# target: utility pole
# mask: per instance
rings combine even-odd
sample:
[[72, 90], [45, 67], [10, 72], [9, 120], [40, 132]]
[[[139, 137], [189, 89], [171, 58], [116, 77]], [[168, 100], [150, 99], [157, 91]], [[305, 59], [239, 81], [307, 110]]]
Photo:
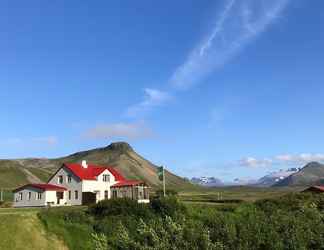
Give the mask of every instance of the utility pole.
[[3, 190], [1, 188], [0, 195], [0, 202], [4, 201], [3, 200]]

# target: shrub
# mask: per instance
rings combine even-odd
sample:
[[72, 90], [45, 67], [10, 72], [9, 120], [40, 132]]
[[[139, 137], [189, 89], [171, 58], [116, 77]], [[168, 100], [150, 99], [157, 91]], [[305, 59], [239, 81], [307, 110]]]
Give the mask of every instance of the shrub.
[[[179, 193], [175, 190], [171, 189], [167, 189], [166, 192], [166, 196], [177, 196], [178, 194]], [[163, 189], [160, 189], [156, 191], [155, 194], [156, 197], [164, 197], [164, 193]]]
[[148, 205], [139, 203], [137, 201], [126, 198], [118, 199], [120, 198], [116, 199], [113, 199], [100, 201], [100, 202], [89, 207], [88, 211], [89, 213], [97, 218], [101, 218], [111, 216], [132, 216], [144, 218], [150, 218], [151, 216], [151, 212]]
[[173, 217], [185, 215], [186, 211], [186, 207], [179, 201], [177, 197], [173, 196], [168, 196], [166, 197], [156, 198], [151, 201], [151, 207], [156, 214], [158, 214], [163, 217], [168, 216]]

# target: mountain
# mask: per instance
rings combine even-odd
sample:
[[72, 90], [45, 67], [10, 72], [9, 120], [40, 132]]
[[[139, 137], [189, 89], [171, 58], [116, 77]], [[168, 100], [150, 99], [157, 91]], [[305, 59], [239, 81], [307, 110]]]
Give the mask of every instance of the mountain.
[[214, 177], [202, 177], [196, 178], [198, 177], [194, 177], [191, 179], [191, 183], [204, 186], [209, 187], [223, 186], [224, 184], [221, 180]]
[[294, 174], [300, 170], [297, 168], [291, 168], [287, 170], [282, 170], [275, 172], [270, 173], [259, 179], [255, 184], [255, 186], [265, 187], [269, 187], [277, 183], [291, 175]]
[[323, 184], [324, 182], [324, 165], [317, 162], [311, 162], [305, 166], [299, 171], [287, 177], [273, 185], [274, 186], [279, 186], [277, 187], [284, 186], [310, 186], [318, 184]]
[[[79, 162], [80, 164], [83, 159], [93, 164], [113, 166], [127, 178], [137, 179], [145, 181], [150, 186], [154, 189], [160, 188], [162, 184], [158, 178], [156, 165], [147, 160], [134, 151], [130, 145], [124, 142], [115, 142], [106, 147], [98, 148], [86, 151], [78, 152], [68, 156], [53, 159], [41, 158], [20, 159], [6, 160], [0, 160], [0, 188], [12, 188], [31, 182], [42, 182], [47, 181], [50, 176], [64, 163]], [[166, 184], [167, 188], [181, 190], [195, 187], [191, 183], [180, 177], [175, 175], [168, 171], [166, 171]]]

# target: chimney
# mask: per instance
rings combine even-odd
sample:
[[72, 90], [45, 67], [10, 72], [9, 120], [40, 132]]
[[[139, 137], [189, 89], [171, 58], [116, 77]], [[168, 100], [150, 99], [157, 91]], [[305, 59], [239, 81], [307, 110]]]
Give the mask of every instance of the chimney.
[[81, 164], [83, 168], [88, 168], [88, 166], [86, 160], [82, 160], [82, 163]]

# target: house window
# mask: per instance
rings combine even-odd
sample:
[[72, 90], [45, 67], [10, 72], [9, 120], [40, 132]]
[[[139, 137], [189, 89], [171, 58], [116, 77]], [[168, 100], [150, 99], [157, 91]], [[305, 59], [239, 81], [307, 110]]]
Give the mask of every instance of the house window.
[[104, 194], [104, 198], [107, 199], [108, 199], [108, 190], [105, 190]]
[[19, 200], [22, 200], [23, 196], [23, 193], [21, 191], [19, 194]]
[[75, 190], [75, 198], [77, 201], [78, 197], [78, 192], [79, 191]]
[[36, 196], [36, 200], [41, 200], [42, 198], [42, 193], [40, 192], [38, 192]]
[[28, 192], [28, 200], [32, 199], [31, 198], [31, 192]]
[[63, 183], [63, 176], [61, 175], [59, 176], [58, 177], [58, 183], [61, 184]]
[[107, 175], [103, 175], [103, 182], [110, 182], [110, 175], [109, 175], [105, 174]]
[[68, 191], [68, 199], [71, 200], [71, 191]]
[[71, 183], [72, 179], [72, 177], [73, 176], [69, 175], [67, 177], [67, 182], [70, 183]]
[[117, 190], [113, 190], [113, 198], [117, 198]]

